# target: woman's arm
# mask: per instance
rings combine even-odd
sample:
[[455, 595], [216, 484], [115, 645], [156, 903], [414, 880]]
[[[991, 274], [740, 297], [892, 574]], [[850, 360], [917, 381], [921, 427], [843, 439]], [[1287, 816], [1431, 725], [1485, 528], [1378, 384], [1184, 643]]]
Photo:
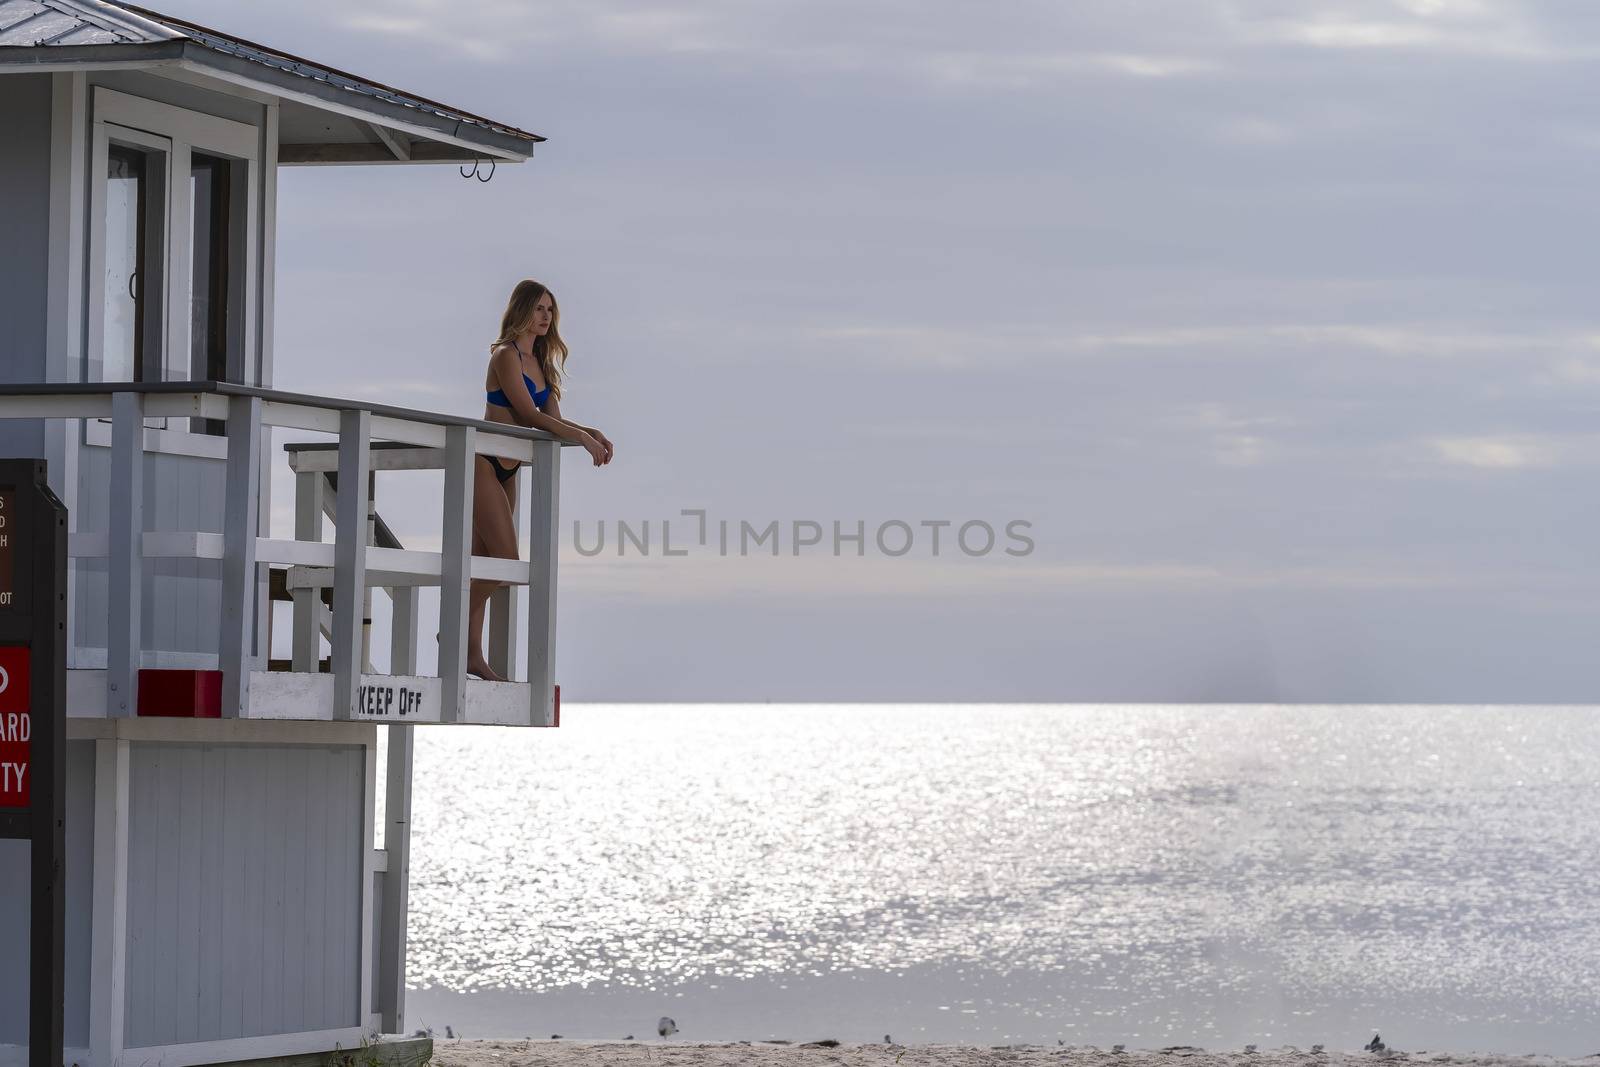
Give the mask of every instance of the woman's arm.
[[540, 411], [535, 404], [524, 380], [520, 360], [514, 348], [505, 344], [491, 356], [491, 367], [500, 387], [510, 404], [513, 415], [519, 425], [544, 431], [564, 440], [580, 443], [585, 429]]
[[566, 418], [561, 415], [558, 399], [553, 396], [548, 399], [544, 410], [545, 414], [562, 422], [591, 437], [601, 445], [605, 455], [603, 463], [608, 463], [614, 455], [614, 446], [604, 434], [596, 428], [580, 424]]
[[491, 368], [509, 402], [517, 422], [522, 426], [541, 430], [561, 439], [579, 444], [589, 452], [596, 466], [602, 465], [610, 460], [610, 450], [583, 428], [540, 410], [535, 405], [523, 377], [520, 359], [513, 347], [506, 345], [491, 356]]

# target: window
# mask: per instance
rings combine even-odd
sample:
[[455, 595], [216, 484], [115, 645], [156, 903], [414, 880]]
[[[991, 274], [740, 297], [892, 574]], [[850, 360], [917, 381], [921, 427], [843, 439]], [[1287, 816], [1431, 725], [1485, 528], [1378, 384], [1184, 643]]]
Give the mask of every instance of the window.
[[164, 218], [166, 164], [168, 156], [161, 139], [140, 137], [136, 143], [120, 140], [108, 143], [103, 218], [103, 265], [101, 291], [100, 379], [111, 381], [142, 381], [159, 379], [163, 327], [162, 304], [165, 233]]
[[[91, 152], [90, 312], [86, 352], [86, 378], [91, 381], [254, 380], [258, 363], [254, 332], [248, 328], [254, 304], [249, 298], [258, 281], [260, 250], [252, 237], [259, 222], [257, 153], [261, 127], [96, 86], [93, 95], [93, 142]], [[220, 430], [200, 419], [153, 420], [164, 428], [212, 434]]]
[[222, 158], [195, 153], [191, 157], [191, 198], [193, 207], [191, 253], [190, 330], [191, 376], [195, 379], [225, 379], [227, 375], [227, 357], [229, 293], [230, 162]]
[[140, 362], [144, 347], [142, 332], [146, 322], [145, 302], [139, 298], [137, 287], [146, 259], [144, 244], [146, 234], [145, 213], [148, 201], [143, 154], [120, 145], [109, 148], [108, 157], [105, 228], [106, 238], [104, 300], [103, 377], [108, 380], [136, 380], [142, 377]]
[[[190, 343], [190, 377], [195, 380], [229, 380], [229, 318], [233, 303], [230, 299], [230, 244], [232, 185], [232, 164], [228, 159], [196, 152], [191, 155], [191, 278], [189, 299]], [[195, 420], [192, 427], [198, 432], [222, 435], [225, 425], [219, 420]]]

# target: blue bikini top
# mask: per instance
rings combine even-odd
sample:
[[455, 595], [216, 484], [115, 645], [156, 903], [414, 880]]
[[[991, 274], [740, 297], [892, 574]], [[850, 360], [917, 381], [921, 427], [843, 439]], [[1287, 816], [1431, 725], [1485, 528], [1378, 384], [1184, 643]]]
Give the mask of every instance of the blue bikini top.
[[[527, 389], [531, 396], [536, 407], [542, 410], [549, 395], [549, 389], [536, 390], [533, 380], [524, 372], [523, 377]], [[493, 405], [509, 408], [512, 406], [503, 389], [496, 389], [487, 393], [486, 402]]]

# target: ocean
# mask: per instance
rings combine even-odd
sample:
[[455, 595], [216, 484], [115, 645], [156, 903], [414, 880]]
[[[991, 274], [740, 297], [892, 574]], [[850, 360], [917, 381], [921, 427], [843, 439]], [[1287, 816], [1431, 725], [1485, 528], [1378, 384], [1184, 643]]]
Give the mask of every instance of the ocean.
[[1360, 1048], [1376, 1031], [1394, 1049], [1586, 1055], [1600, 1050], [1600, 720], [1595, 708], [1502, 706], [710, 705], [567, 705], [559, 730], [424, 727], [416, 732], [407, 1026], [474, 1037], [654, 1038], [657, 1017], [674, 1017], [682, 1040], [761, 1039], [1157, 1046]]

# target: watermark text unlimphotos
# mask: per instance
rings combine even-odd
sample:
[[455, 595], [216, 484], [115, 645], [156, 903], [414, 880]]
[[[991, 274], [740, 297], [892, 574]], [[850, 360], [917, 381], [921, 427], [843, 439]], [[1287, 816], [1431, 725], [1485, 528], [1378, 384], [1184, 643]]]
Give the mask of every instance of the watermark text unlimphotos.
[[995, 524], [983, 519], [955, 520], [946, 519], [886, 520], [871, 526], [864, 520], [822, 522], [808, 519], [770, 520], [761, 525], [745, 519], [709, 519], [706, 509], [681, 509], [679, 520], [597, 520], [591, 523], [573, 521], [573, 547], [581, 556], [592, 557], [609, 552], [618, 555], [678, 557], [714, 553], [723, 557], [763, 555], [866, 556], [869, 552], [886, 557], [960, 555], [970, 557], [997, 555], [1025, 557], [1034, 551], [1031, 521], [1018, 518]]

